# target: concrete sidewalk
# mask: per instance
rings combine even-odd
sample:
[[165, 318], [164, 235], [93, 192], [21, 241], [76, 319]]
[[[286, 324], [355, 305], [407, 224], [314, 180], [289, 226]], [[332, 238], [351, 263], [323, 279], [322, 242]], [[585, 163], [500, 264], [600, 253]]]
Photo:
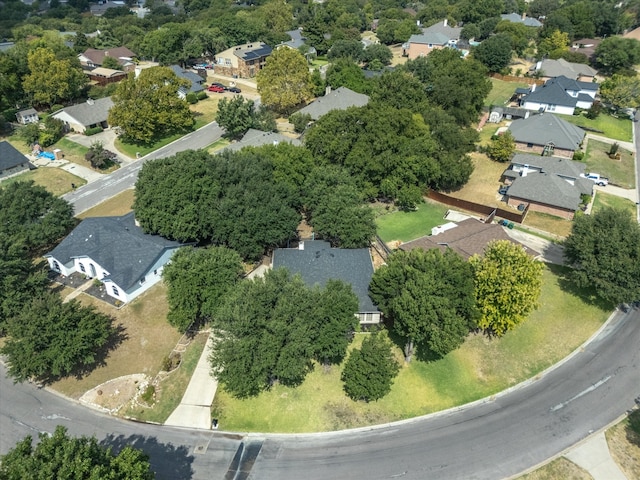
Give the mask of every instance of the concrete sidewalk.
[[592, 476], [594, 480], [628, 480], [625, 475], [611, 457], [604, 431], [590, 437], [585, 441], [568, 452], [563, 456], [585, 470]]
[[210, 336], [207, 342], [190, 381], [179, 406], [174, 410], [166, 421], [165, 425], [204, 429], [211, 429], [211, 418], [210, 411], [217, 388], [218, 383], [216, 379], [210, 375], [210, 368], [209, 357], [211, 353], [212, 345], [212, 337]]
[[[603, 136], [590, 133], [586, 134], [587, 141], [591, 139], [605, 143], [610, 144], [617, 143], [622, 148], [631, 152], [636, 152], [636, 148], [634, 142], [628, 142], [612, 139], [608, 137]], [[586, 145], [584, 147], [586, 150]]]

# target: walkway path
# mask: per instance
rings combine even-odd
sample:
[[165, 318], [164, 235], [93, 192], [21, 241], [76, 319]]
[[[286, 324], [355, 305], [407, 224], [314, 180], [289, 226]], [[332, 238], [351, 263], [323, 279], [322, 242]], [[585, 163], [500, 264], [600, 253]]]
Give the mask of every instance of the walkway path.
[[88, 289], [90, 288], [94, 281], [94, 279], [91, 279], [86, 282], [78, 287], [64, 298], [63, 302], [67, 302], [77, 297], [82, 293]]
[[174, 410], [166, 421], [165, 425], [177, 426], [190, 428], [207, 429], [211, 429], [211, 418], [210, 411], [217, 388], [218, 382], [210, 373], [210, 368], [209, 357], [211, 353], [212, 343], [212, 337], [210, 336], [207, 342], [179, 406]]
[[634, 142], [629, 142], [621, 141], [602, 136], [590, 133], [586, 133], [586, 138], [596, 140], [604, 143], [611, 144], [618, 143], [620, 147], [631, 152], [636, 152], [636, 148]]
[[574, 448], [564, 455], [568, 459], [587, 471], [593, 478], [593, 480], [626, 480], [628, 479], [611, 457], [610, 453], [604, 432], [600, 432], [592, 436], [578, 446]]

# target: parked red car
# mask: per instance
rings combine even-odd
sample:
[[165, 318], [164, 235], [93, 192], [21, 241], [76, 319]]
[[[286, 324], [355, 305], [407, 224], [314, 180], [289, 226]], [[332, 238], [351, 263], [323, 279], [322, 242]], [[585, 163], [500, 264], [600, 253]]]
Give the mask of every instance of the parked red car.
[[224, 88], [221, 87], [217, 85], [211, 85], [208, 87], [208, 91], [218, 93], [222, 93], [225, 91]]

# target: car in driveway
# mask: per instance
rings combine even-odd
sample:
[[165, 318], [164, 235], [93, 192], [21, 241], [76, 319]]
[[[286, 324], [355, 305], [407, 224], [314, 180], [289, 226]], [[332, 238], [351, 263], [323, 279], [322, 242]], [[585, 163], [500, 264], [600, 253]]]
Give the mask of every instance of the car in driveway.
[[592, 181], [597, 185], [602, 186], [606, 186], [610, 183], [609, 182], [608, 178], [606, 178], [596, 173], [590, 172], [592, 173], [581, 174], [580, 177], [588, 179]]
[[225, 88], [222, 86], [215, 84], [211, 84], [207, 89], [209, 92], [222, 93], [225, 91]]
[[227, 91], [238, 94], [241, 93], [241, 89], [237, 87], [233, 86], [234, 87], [229, 87], [228, 86]]

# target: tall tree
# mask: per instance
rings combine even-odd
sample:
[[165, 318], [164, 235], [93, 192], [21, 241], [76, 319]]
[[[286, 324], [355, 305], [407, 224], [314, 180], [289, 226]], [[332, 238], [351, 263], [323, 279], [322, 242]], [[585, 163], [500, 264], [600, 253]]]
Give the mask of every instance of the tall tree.
[[473, 57], [485, 66], [491, 72], [499, 72], [508, 66], [511, 60], [512, 54], [512, 41], [510, 36], [504, 32], [490, 37], [473, 49]]
[[469, 332], [475, 325], [478, 313], [475, 303], [472, 267], [460, 256], [451, 250], [446, 250], [444, 254], [437, 250], [424, 251], [418, 248], [408, 252], [399, 251], [390, 256], [386, 266], [381, 267], [374, 273], [369, 289], [371, 298], [379, 307], [383, 313], [392, 319], [394, 331], [405, 340], [405, 359], [410, 362], [416, 344], [426, 348], [425, 356], [443, 356], [460, 346]]
[[362, 400], [366, 402], [375, 401], [383, 397], [390, 392], [393, 380], [401, 369], [394, 357], [391, 343], [384, 334], [378, 332], [367, 336], [363, 341], [361, 348], [352, 350], [345, 365], [341, 378], [344, 383], [345, 394], [354, 400]]
[[482, 315], [478, 321], [478, 326], [488, 332], [500, 336], [513, 329], [519, 324], [526, 319], [527, 315], [537, 307], [537, 303], [541, 290], [543, 264], [531, 257], [527, 253], [521, 246], [506, 240], [491, 242], [485, 250], [484, 256], [474, 256], [469, 260], [474, 270], [476, 303]]
[[77, 369], [89, 368], [95, 364], [98, 350], [104, 347], [109, 339], [116, 332], [112, 326], [112, 318], [97, 311], [92, 307], [84, 307], [74, 300], [63, 304], [58, 294], [47, 292], [35, 298], [23, 306], [22, 310], [8, 321], [7, 329], [9, 337], [0, 352], [8, 357], [9, 375], [18, 381], [34, 378], [47, 381], [53, 378], [67, 375]]
[[221, 127], [225, 129], [224, 136], [231, 139], [240, 139], [254, 124], [254, 117], [255, 113], [253, 101], [244, 98], [243, 96], [238, 95], [231, 99], [224, 98], [219, 102], [216, 116], [216, 120]]
[[281, 48], [274, 51], [268, 58], [265, 67], [257, 74], [257, 88], [264, 105], [282, 113], [290, 113], [293, 108], [308, 101], [312, 98], [313, 87], [307, 61], [299, 51], [288, 48]]
[[194, 117], [186, 101], [177, 96], [179, 88], [187, 86], [187, 81], [179, 78], [171, 69], [164, 67], [156, 67], [143, 70], [137, 78], [132, 74], [120, 83], [113, 97], [114, 104], [109, 113], [109, 123], [119, 128], [125, 141], [140, 144], [148, 144], [159, 138], [175, 133], [185, 132], [191, 130], [194, 124]]
[[235, 251], [222, 247], [198, 248], [185, 247], [178, 250], [163, 271], [163, 278], [168, 286], [167, 297], [170, 309], [167, 318], [171, 324], [183, 332], [194, 322], [204, 318], [212, 318], [227, 293], [240, 279], [243, 273], [241, 258]]
[[328, 85], [335, 89], [343, 86], [359, 93], [365, 93], [369, 87], [363, 71], [355, 62], [347, 58], [339, 58], [332, 62], [329, 66], [326, 73], [326, 81]]
[[632, 216], [625, 211], [612, 208], [606, 208], [589, 215], [579, 216], [575, 218], [571, 233], [565, 241], [565, 256], [569, 264], [574, 267], [572, 278], [578, 286], [585, 288], [592, 287], [602, 298], [615, 304], [635, 301], [640, 298], [640, 227]]
[[156, 477], [151, 470], [148, 456], [140, 450], [126, 445], [117, 455], [109, 448], [100, 446], [95, 437], [84, 437], [76, 438], [68, 436], [66, 428], [58, 425], [53, 434], [40, 433], [38, 443], [34, 448], [32, 436], [27, 436], [5, 455], [1, 457], [0, 468], [0, 479], [25, 479], [40, 480], [81, 479], [138, 480], [151, 480]]
[[629, 76], [614, 74], [612, 77], [606, 80], [600, 85], [599, 94], [603, 102], [617, 109], [630, 108], [636, 108], [640, 107], [640, 75]]
[[630, 38], [625, 38], [616, 36], [604, 39], [596, 48], [595, 53], [595, 63], [600, 72], [607, 75], [612, 75], [617, 73], [625, 75], [633, 76], [637, 74], [633, 69], [634, 66], [640, 63], [640, 41]]
[[508, 162], [512, 157], [516, 150], [515, 139], [509, 130], [492, 139], [491, 142], [487, 148], [487, 155], [492, 159], [499, 162]]
[[81, 90], [87, 83], [87, 79], [77, 63], [67, 59], [57, 59], [55, 53], [50, 48], [38, 48], [29, 52], [28, 57], [29, 74], [23, 79], [23, 87], [26, 93], [30, 95], [36, 103], [50, 106], [54, 104], [75, 99], [80, 96]]

